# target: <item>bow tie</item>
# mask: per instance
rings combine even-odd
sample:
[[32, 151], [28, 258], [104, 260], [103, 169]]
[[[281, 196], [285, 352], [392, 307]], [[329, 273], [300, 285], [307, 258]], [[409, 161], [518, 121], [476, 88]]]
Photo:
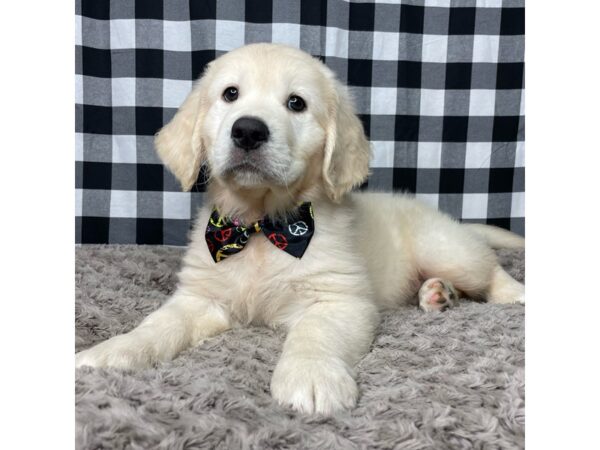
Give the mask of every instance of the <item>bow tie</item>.
[[231, 255], [242, 251], [252, 234], [262, 232], [273, 245], [295, 257], [301, 258], [309, 244], [314, 232], [314, 217], [311, 203], [307, 202], [300, 205], [297, 210], [291, 213], [283, 220], [272, 220], [266, 217], [250, 226], [241, 225], [238, 220], [221, 216], [215, 207], [212, 213], [204, 235], [210, 252], [215, 262], [219, 262]]

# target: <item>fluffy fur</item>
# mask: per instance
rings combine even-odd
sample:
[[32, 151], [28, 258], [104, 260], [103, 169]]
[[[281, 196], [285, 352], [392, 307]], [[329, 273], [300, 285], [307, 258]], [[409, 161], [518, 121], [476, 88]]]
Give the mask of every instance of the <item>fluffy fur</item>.
[[[465, 226], [405, 195], [348, 193], [368, 176], [369, 145], [346, 90], [323, 64], [297, 49], [273, 44], [253, 44], [231, 52], [212, 62], [172, 121], [156, 136], [156, 149], [168, 168], [180, 179], [183, 189], [191, 188], [203, 163], [210, 169], [209, 195], [211, 200], [199, 213], [179, 278], [179, 286], [169, 301], [132, 330], [77, 354], [77, 365], [140, 368], [175, 357], [181, 351], [236, 325], [259, 324], [287, 329], [287, 338], [270, 384], [274, 399], [299, 411], [329, 414], [355, 405], [358, 394], [353, 367], [367, 351], [373, 339], [381, 310], [416, 300], [425, 311], [443, 310], [453, 306], [459, 294], [496, 303], [524, 301], [524, 287], [501, 268], [491, 247], [522, 247], [522, 237], [492, 227]], [[204, 231], [213, 203], [224, 215], [235, 216], [248, 225], [265, 215], [280, 216], [302, 201], [312, 201], [315, 214], [316, 232], [302, 260], [276, 249], [263, 235], [254, 235], [242, 252], [215, 265], [205, 244]], [[253, 152], [244, 152], [232, 145], [231, 126], [238, 118], [250, 115], [263, 120], [270, 130], [269, 140]], [[307, 110], [297, 113], [285, 108], [289, 95], [300, 95], [306, 102]], [[233, 102], [223, 101], [222, 94], [229, 85], [238, 88], [239, 98]]]

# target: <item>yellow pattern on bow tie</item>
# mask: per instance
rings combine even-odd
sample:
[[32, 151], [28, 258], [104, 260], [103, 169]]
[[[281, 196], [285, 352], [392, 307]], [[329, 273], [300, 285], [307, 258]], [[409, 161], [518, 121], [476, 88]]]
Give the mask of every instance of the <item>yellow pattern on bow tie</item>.
[[236, 243], [232, 243], [234, 244], [229, 244], [225, 245], [219, 249], [216, 255], [217, 262], [219, 262], [223, 259], [227, 258], [230, 255], [223, 253], [227, 250], [233, 248], [238, 250], [243, 248], [242, 246]]

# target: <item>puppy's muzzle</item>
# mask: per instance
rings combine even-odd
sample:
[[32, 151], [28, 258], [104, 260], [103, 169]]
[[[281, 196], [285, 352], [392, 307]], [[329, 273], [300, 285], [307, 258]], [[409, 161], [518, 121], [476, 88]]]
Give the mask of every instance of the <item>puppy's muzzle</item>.
[[236, 147], [248, 151], [258, 149], [262, 144], [268, 140], [269, 136], [269, 130], [266, 124], [262, 121], [254, 117], [245, 116], [236, 120], [232, 126], [231, 133], [231, 137]]

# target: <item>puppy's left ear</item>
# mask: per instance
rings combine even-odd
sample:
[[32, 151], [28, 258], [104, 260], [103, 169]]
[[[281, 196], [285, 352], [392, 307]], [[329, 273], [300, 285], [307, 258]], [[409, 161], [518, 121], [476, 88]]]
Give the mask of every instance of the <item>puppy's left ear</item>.
[[171, 121], [156, 134], [154, 142], [158, 154], [165, 165], [176, 177], [180, 181], [183, 191], [190, 191], [197, 179], [201, 164], [206, 161], [206, 150], [200, 133], [206, 110], [206, 74], [196, 82], [192, 90]]
[[332, 80], [335, 84], [335, 91], [332, 103], [329, 107], [329, 123], [326, 130], [326, 141], [324, 153], [323, 176], [326, 192], [333, 201], [338, 202], [342, 199], [343, 195], [364, 182], [369, 173], [369, 160], [372, 153], [361, 122], [355, 113], [353, 105], [346, 87], [336, 80]]

